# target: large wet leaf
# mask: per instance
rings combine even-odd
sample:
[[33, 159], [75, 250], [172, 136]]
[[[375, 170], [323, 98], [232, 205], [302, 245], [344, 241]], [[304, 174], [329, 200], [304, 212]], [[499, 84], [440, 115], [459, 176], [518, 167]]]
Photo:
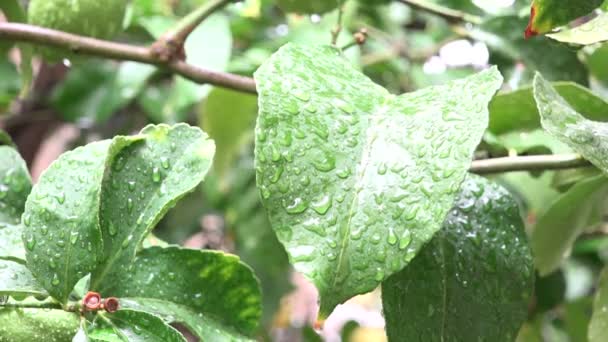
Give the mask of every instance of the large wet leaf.
[[118, 281], [123, 278], [135, 256], [136, 251], [145, 237], [171, 207], [180, 199], [195, 188], [203, 179], [210, 167], [215, 150], [214, 143], [198, 128], [182, 124], [171, 127], [166, 125], [150, 126], [143, 129], [140, 134], [143, 140], [120, 151], [106, 171], [102, 185], [100, 209], [100, 219], [103, 242], [103, 259], [97, 269], [92, 273], [91, 288], [100, 291], [112, 286]]
[[113, 285], [104, 292], [112, 296], [162, 300], [184, 306], [198, 314], [214, 319], [227, 326], [248, 335], [252, 334], [257, 327], [261, 314], [261, 296], [258, 282], [250, 268], [241, 263], [237, 257], [220, 252], [185, 249], [174, 247], [163, 248], [153, 247], [142, 250], [136, 258], [131, 271], [124, 273], [120, 280], [108, 285]]
[[513, 341], [522, 323], [526, 320], [528, 305], [533, 289], [534, 272], [531, 255], [517, 203], [513, 197], [503, 188], [477, 176], [470, 176], [463, 184], [461, 192], [442, 228], [413, 261], [402, 271], [387, 279], [382, 286], [383, 306], [389, 340], [406, 341]]
[[40, 309], [32, 308], [0, 308], [0, 341], [31, 341], [62, 342], [71, 341], [78, 329], [80, 320], [78, 314], [61, 310]]
[[18, 262], [0, 259], [0, 295], [46, 295], [46, 291], [38, 284], [31, 273], [26, 266]]
[[126, 309], [122, 309], [114, 313], [110, 314], [101, 313], [97, 318], [92, 327], [88, 332], [88, 337], [94, 340], [108, 341], [151, 342], [185, 342], [186, 340], [182, 334], [174, 328], [166, 324], [158, 317], [145, 312]]
[[25, 162], [14, 148], [10, 146], [0, 146], [0, 223], [4, 223], [15, 224], [19, 223], [25, 206], [26, 199], [32, 188], [30, 176]]
[[583, 45], [589, 45], [606, 41], [608, 40], [608, 13], [602, 13], [595, 18], [577, 27], [561, 31], [553, 34], [549, 34], [548, 37], [562, 42]]
[[608, 172], [608, 122], [602, 122], [592, 121], [584, 117], [571, 107], [567, 101], [559, 95], [552, 85], [548, 82], [538, 73], [534, 80], [534, 95], [541, 118], [541, 123], [544, 129], [569, 146], [607, 174]]
[[3, 243], [0, 243], [0, 258], [10, 259], [22, 262], [24, 262], [26, 257], [25, 254], [25, 247], [22, 238], [23, 226], [19, 225], [12, 225], [0, 223], [0, 241]]
[[597, 292], [595, 296], [593, 307], [593, 313], [589, 327], [588, 334], [589, 342], [603, 342], [606, 338], [606, 333], [608, 330], [608, 268], [602, 271]]
[[553, 29], [567, 24], [573, 20], [588, 14], [601, 5], [606, 0], [590, 0], [578, 1], [574, 0], [566, 1], [544, 0], [533, 0], [531, 10], [530, 20], [526, 32], [526, 36], [530, 36], [538, 34], [543, 34], [549, 32]]
[[64, 154], [54, 161], [42, 175], [27, 200], [23, 217], [24, 231], [23, 238], [26, 249], [26, 255], [28, 266], [38, 281], [52, 296], [60, 301], [65, 302], [73, 287], [80, 279], [93, 270], [102, 256], [103, 248], [98, 213], [100, 202], [101, 182], [106, 164], [119, 150], [132, 143], [137, 138], [117, 138], [113, 141], [106, 140], [89, 144]]
[[450, 207], [469, 166], [473, 151], [479, 142], [488, 120], [487, 104], [500, 86], [503, 79], [495, 68], [487, 70], [469, 78], [399, 96], [392, 95], [357, 71], [334, 48], [322, 46], [303, 46], [288, 44], [267, 61], [254, 75], [258, 85], [260, 110], [256, 131], [256, 159], [257, 183], [273, 228], [286, 248], [295, 267], [313, 281], [320, 291], [322, 314], [327, 314], [338, 304], [357, 294], [371, 290], [391, 274], [403, 268], [440, 227]]
[[608, 195], [608, 180], [604, 175], [590, 177], [573, 185], [569, 190], [558, 197], [538, 219], [531, 236], [531, 244], [534, 252], [535, 264], [541, 275], [546, 275], [556, 270], [567, 256], [576, 238], [593, 222], [599, 222], [602, 216], [601, 212], [597, 212], [594, 208], [602, 205], [601, 199]]

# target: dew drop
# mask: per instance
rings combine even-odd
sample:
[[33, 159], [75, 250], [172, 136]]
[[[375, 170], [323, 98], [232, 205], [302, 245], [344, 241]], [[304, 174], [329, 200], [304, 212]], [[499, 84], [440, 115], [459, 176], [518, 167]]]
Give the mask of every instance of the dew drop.
[[134, 181], [130, 181], [127, 183], [129, 191], [134, 191], [135, 189], [136, 182]]
[[285, 206], [285, 209], [287, 213], [292, 214], [298, 214], [303, 212], [308, 208], [308, 204], [301, 198], [297, 197], [289, 204]]
[[390, 245], [394, 245], [396, 244], [398, 240], [396, 235], [393, 229], [394, 228], [389, 228], [389, 231], [387, 241]]
[[398, 246], [400, 250], [405, 250], [410, 244], [412, 240], [411, 231], [408, 229], [407, 228], [404, 232], [404, 233], [400, 239], [399, 240], [399, 246]]
[[160, 171], [158, 167], [154, 167], [153, 169], [152, 176], [153, 182], [157, 183], [160, 182], [161, 178], [161, 176]]
[[59, 285], [60, 282], [57, 274], [55, 273], [53, 276], [51, 283], [54, 287], [55, 286]]
[[161, 166], [165, 169], [169, 169], [170, 166], [169, 161], [167, 157], [162, 157], [160, 158], [161, 164]]
[[325, 215], [331, 206], [332, 205], [332, 201], [331, 196], [325, 195], [316, 201], [311, 204], [311, 208], [316, 212], [321, 215]]
[[79, 236], [79, 232], [77, 231], [72, 231], [70, 234], [70, 242], [73, 246], [78, 240]]

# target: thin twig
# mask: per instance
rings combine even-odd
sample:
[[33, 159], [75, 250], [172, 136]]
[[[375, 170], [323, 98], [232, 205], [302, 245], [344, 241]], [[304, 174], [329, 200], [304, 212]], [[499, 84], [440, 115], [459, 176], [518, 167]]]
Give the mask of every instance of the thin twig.
[[456, 10], [438, 5], [424, 0], [396, 0], [415, 9], [427, 12], [445, 18], [448, 22], [455, 23], [466, 22], [478, 25], [482, 23], [482, 18], [478, 16], [470, 14]]
[[185, 42], [188, 36], [207, 18], [215, 12], [221, 9], [231, 2], [235, 2], [235, 0], [212, 0], [204, 3], [195, 10], [184, 17], [173, 27], [159, 38], [152, 46], [153, 52], [159, 56], [162, 60], [167, 61], [178, 59], [184, 59], [183, 48]]
[[544, 155], [522, 156], [497, 158], [473, 161], [469, 171], [478, 174], [487, 174], [520, 171], [549, 170], [558, 170], [576, 168], [588, 167], [592, 166], [590, 162], [575, 154], [565, 154], [561, 155]]
[[45, 28], [25, 24], [0, 22], [0, 40], [6, 40], [26, 42], [66, 49], [74, 53], [108, 58], [110, 59], [135, 61], [164, 67], [173, 72], [200, 84], [210, 84], [250, 93], [256, 93], [255, 81], [251, 78], [228, 73], [212, 71], [194, 66], [181, 61], [166, 62], [159, 59], [149, 48], [96, 39]]
[[336, 26], [331, 32], [332, 36], [331, 40], [331, 44], [336, 47], [340, 32], [341, 34], [343, 23], [342, 25], [344, 10], [344, 4], [345, 0], [340, 0], [338, 8], [338, 16]]

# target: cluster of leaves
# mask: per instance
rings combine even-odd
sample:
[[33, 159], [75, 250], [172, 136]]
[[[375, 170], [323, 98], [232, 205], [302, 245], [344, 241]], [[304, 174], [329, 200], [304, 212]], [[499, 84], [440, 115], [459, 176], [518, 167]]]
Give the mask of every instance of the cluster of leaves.
[[[498, 9], [468, 0], [411, 0], [411, 8], [389, 1], [345, 1], [340, 47], [351, 42], [347, 31], [370, 26], [367, 44], [345, 51], [318, 43], [329, 39], [343, 1], [251, 0], [212, 15], [192, 33], [184, 47], [189, 63], [209, 69], [255, 76], [259, 96], [254, 96], [194, 83], [144, 64], [73, 60], [73, 68], [48, 99], [61, 118], [93, 130], [123, 124], [110, 135], [130, 130], [142, 122], [123, 113], [136, 113], [151, 123], [197, 122], [217, 144], [217, 149], [201, 130], [183, 124], [150, 126], [134, 136], [120, 136], [87, 145], [62, 155], [32, 187], [25, 164], [4, 136], [0, 152], [0, 229], [0, 295], [5, 295], [0, 312], [0, 338], [68, 340], [74, 335], [85, 340], [180, 340], [184, 337], [169, 324], [180, 323], [203, 340], [238, 340], [253, 337], [262, 313], [268, 323], [287, 288], [289, 264], [313, 282], [319, 290], [322, 318], [347, 299], [381, 286], [389, 340], [579, 340], [602, 341], [606, 339], [608, 271], [604, 271], [607, 241], [602, 228], [608, 191], [606, 144], [607, 45], [606, 6], [602, 1], [536, 1], [516, 0], [512, 6]], [[466, 173], [474, 156], [578, 153], [594, 165], [580, 170], [513, 173], [485, 178]], [[152, 42], [202, 1], [164, 1], [134, 0], [127, 11], [125, 40]], [[152, 246], [151, 229], [178, 243], [192, 230], [183, 218], [222, 212], [239, 254], [253, 271], [229, 254], [167, 246]], [[448, 67], [443, 73], [424, 72], [426, 63], [447, 40], [463, 39], [487, 45], [490, 63], [499, 66], [479, 72], [472, 63]], [[79, 302], [88, 289], [119, 298], [122, 309], [114, 313], [80, 313]], [[0, 106], [6, 106], [20, 90], [13, 64], [3, 61], [11, 83], [0, 86]], [[27, 19], [15, 0], [0, 5], [12, 22]], [[22, 79], [27, 83], [27, 68], [21, 67]], [[578, 25], [551, 32], [574, 21]], [[276, 9], [312, 16], [284, 14]], [[180, 198], [184, 204], [168, 211]], [[212, 168], [202, 188], [197, 186]], [[254, 273], [260, 277], [263, 299]]]

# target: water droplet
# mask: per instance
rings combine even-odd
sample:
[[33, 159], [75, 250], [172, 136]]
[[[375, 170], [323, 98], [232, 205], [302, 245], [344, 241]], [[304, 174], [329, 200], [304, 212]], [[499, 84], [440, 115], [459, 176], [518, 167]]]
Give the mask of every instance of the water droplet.
[[161, 166], [165, 169], [169, 169], [170, 166], [168, 158], [163, 156], [163, 157], [160, 158], [161, 164]]
[[115, 236], [117, 233], [117, 229], [115, 225], [111, 222], [109, 224], [109, 233], [111, 236]]
[[343, 100], [335, 98], [335, 99], [332, 100], [332, 104], [339, 109], [348, 114], [352, 114], [354, 113], [354, 109], [353, 106]]
[[374, 279], [378, 282], [382, 281], [384, 278], [385, 273], [384, 272], [382, 269], [378, 268], [375, 275]]
[[34, 248], [36, 244], [36, 241], [33, 235], [30, 235], [26, 240], [26, 246], [29, 251], [33, 251]]
[[134, 181], [130, 181], [127, 183], [129, 191], [134, 191], [135, 189], [136, 182]]
[[348, 178], [350, 175], [350, 170], [348, 168], [344, 168], [337, 171], [336, 174], [339, 178], [344, 179]]
[[332, 204], [332, 201], [331, 196], [325, 195], [316, 201], [311, 204], [312, 209], [316, 212], [321, 215], [325, 215]]
[[23, 215], [23, 222], [26, 227], [29, 227], [31, 223], [31, 216], [27, 213]]
[[279, 181], [284, 170], [283, 166], [281, 165], [279, 165], [279, 166], [275, 168], [275, 171], [270, 180], [273, 183], [275, 183]]
[[380, 163], [378, 166], [377, 171], [379, 175], [385, 175], [387, 171], [387, 165], [384, 163]]
[[77, 231], [72, 231], [70, 234], [70, 242], [73, 246], [78, 240], [79, 236], [79, 232]]
[[318, 220], [311, 219], [303, 223], [305, 229], [318, 235], [322, 237], [326, 237], [327, 235], [326, 231], [325, 231], [321, 225], [320, 225]]
[[405, 230], [402, 236], [399, 240], [399, 249], [402, 250], [406, 249], [410, 244], [412, 240], [411, 232], [409, 229], [405, 229]]
[[47, 235], [48, 231], [48, 227], [46, 225], [42, 225], [44, 226], [41, 226], [40, 231], [42, 235]]
[[292, 214], [298, 214], [303, 212], [308, 208], [308, 204], [301, 198], [297, 196], [290, 204], [285, 206], [285, 209], [287, 213]]
[[332, 171], [335, 167], [335, 159], [333, 156], [325, 155], [320, 159], [317, 159], [313, 161], [313, 165], [318, 171], [327, 172]]
[[55, 273], [53, 276], [51, 283], [54, 287], [55, 286], [59, 285], [60, 282], [57, 274]]
[[293, 90], [293, 95], [300, 100], [307, 102], [310, 100], [311, 96], [309, 93], [302, 90], [295, 90], [294, 92]]
[[171, 272], [170, 273], [169, 271], [168, 276], [170, 280], [175, 280], [176, 278], [176, 277], [175, 273]]
[[396, 235], [393, 229], [394, 228], [389, 228], [389, 231], [387, 240], [390, 245], [394, 245], [396, 244], [398, 240]]
[[152, 174], [153, 182], [157, 183], [160, 182], [161, 178], [161, 176], [160, 171], [158, 167], [154, 167], [153, 170]]
[[49, 267], [52, 269], [56, 269], [57, 265], [54, 259], [52, 257], [50, 258], [49, 259]]

